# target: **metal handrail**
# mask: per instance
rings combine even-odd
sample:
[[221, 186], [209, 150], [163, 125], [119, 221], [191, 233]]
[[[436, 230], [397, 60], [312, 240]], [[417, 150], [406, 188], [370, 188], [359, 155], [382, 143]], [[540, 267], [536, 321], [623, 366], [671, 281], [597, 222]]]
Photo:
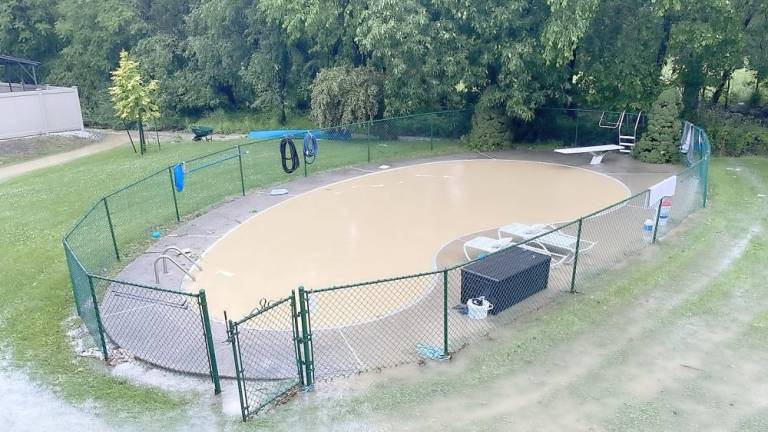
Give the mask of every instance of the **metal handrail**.
[[[185, 253], [177, 247], [175, 246], [167, 246], [161, 255], [166, 255], [168, 251], [173, 251], [177, 252], [177, 254], [184, 257], [194, 266], [198, 268], [198, 270], [203, 271], [203, 268]], [[167, 274], [167, 270], [165, 270], [166, 272]]]
[[170, 260], [174, 265], [188, 276], [194, 281], [196, 281], [195, 277], [185, 269], [178, 263], [172, 258], [166, 255], [161, 255], [153, 263], [156, 284], [160, 283], [158, 270], [157, 265], [158, 262], [161, 261], [163, 262], [164, 274], [168, 274], [166, 260]]

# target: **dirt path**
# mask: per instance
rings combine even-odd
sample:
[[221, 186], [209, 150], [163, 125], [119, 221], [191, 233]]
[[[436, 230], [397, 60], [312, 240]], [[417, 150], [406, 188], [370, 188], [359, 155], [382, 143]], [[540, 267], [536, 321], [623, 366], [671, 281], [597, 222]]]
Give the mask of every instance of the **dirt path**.
[[116, 131], [99, 131], [105, 135], [101, 140], [96, 143], [70, 151], [55, 154], [3, 167], [0, 167], [0, 182], [4, 181], [17, 176], [40, 169], [62, 164], [70, 161], [101, 152], [122, 146], [129, 146], [129, 141], [125, 133], [120, 133]]

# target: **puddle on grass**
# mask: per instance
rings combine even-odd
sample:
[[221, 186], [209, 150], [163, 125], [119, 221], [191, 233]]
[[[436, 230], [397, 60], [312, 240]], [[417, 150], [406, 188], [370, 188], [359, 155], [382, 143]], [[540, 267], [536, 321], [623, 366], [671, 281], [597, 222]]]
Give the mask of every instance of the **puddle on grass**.
[[111, 431], [115, 430], [98, 418], [96, 414], [82, 407], [75, 407], [59, 400], [51, 391], [32, 381], [27, 374], [17, 369], [12, 368], [6, 352], [0, 351], [0, 408], [0, 430], [17, 432], [36, 431], [85, 430]]

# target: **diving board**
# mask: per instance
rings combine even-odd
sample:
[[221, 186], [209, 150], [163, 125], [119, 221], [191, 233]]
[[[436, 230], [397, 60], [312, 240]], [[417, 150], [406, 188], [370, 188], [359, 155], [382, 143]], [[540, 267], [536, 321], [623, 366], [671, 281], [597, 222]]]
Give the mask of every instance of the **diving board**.
[[589, 164], [595, 165], [600, 164], [605, 154], [611, 151], [617, 151], [623, 149], [621, 145], [609, 144], [608, 145], [604, 145], [581, 147], [575, 147], [555, 149], [555, 152], [563, 154], [578, 154], [589, 153], [593, 156]]

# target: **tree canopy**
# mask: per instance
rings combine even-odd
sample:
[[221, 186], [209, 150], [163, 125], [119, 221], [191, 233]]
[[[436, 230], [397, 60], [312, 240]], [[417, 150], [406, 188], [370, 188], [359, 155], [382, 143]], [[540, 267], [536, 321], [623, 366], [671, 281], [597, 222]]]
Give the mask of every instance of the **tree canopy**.
[[[6, 0], [0, 6], [0, 52], [42, 60], [41, 80], [80, 87], [87, 120], [115, 116], [108, 101], [109, 71], [116, 67], [122, 49], [139, 62], [144, 75], [159, 82], [158, 101], [164, 116], [194, 116], [216, 109], [238, 109], [271, 113], [283, 122], [287, 111], [310, 111], [315, 79], [325, 70], [368, 70], [380, 78], [383, 103], [376, 115], [392, 115], [438, 109], [472, 107], [482, 100], [488, 109], [516, 121], [530, 121], [542, 106], [597, 106], [606, 108], [648, 110], [666, 85], [682, 87], [684, 109], [691, 113], [703, 102], [717, 103], [734, 70], [745, 66], [757, 71], [758, 83], [768, 75], [768, 49], [765, 36], [768, 25], [768, 0], [657, 0], [646, 2], [627, 0], [96, 0]], [[712, 89], [703, 97], [703, 88]]]

